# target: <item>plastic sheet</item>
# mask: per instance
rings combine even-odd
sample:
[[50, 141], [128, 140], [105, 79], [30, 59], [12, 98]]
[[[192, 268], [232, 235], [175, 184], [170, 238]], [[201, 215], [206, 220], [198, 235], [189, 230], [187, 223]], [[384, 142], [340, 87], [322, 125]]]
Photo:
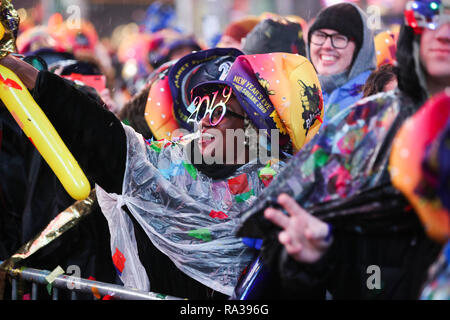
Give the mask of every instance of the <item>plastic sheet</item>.
[[[253, 161], [238, 168], [228, 179], [214, 180], [196, 169], [189, 160], [187, 149], [195, 136], [190, 134], [175, 142], [155, 141], [150, 145], [130, 128], [124, 125], [127, 134], [128, 148], [127, 165], [122, 196], [107, 194], [99, 188], [97, 194], [99, 203], [110, 224], [112, 253], [117, 248], [124, 256], [126, 260], [120, 277], [126, 286], [137, 286], [146, 282], [141, 279], [147, 277], [142, 265], [138, 258], [131, 220], [123, 210], [122, 205], [126, 205], [156, 247], [170, 258], [181, 271], [214, 290], [231, 295], [241, 272], [251, 261], [253, 252], [233, 233], [239, 222], [241, 213], [250, 207], [261, 193], [264, 185], [257, 172], [266, 166]], [[273, 160], [271, 167], [276, 173], [284, 163]]]
[[[415, 105], [398, 93], [383, 93], [367, 98], [337, 114], [323, 131], [293, 157], [286, 167], [263, 192], [254, 206], [242, 216], [242, 224], [237, 231], [238, 236], [255, 237], [266, 237], [277, 228], [263, 217], [263, 210], [273, 204], [280, 193], [286, 193], [294, 197], [300, 205], [323, 220], [351, 228], [356, 232], [365, 232], [360, 226], [365, 225], [368, 229], [381, 227], [370, 221], [370, 218], [386, 216], [394, 212], [401, 212], [407, 203], [400, 193], [392, 187], [388, 169], [390, 148], [395, 134], [403, 120], [415, 110]], [[391, 223], [387, 225], [396, 228], [399, 226]], [[351, 218], [353, 223], [347, 223]]]

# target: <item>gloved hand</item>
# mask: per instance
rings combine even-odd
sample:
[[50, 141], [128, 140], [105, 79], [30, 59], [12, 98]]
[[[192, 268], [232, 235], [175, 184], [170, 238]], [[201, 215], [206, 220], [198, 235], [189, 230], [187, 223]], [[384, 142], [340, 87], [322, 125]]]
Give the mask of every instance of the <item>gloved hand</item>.
[[19, 22], [19, 17], [17, 12], [14, 8], [9, 0], [0, 0], [0, 59], [5, 57], [9, 54], [17, 51], [16, 46], [16, 40], [18, 32]]

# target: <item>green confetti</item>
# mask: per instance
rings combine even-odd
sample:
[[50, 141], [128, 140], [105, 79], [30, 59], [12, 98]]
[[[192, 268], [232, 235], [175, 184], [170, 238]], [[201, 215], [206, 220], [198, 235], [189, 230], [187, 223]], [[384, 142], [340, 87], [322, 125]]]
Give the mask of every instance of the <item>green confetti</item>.
[[325, 165], [328, 161], [329, 155], [322, 149], [318, 149], [314, 154], [315, 163], [316, 167], [321, 167]]
[[309, 176], [314, 172], [315, 165], [315, 161], [314, 156], [309, 156], [306, 161], [305, 160], [301, 166], [301, 171], [304, 175]]
[[130, 123], [128, 119], [124, 119], [123, 121], [122, 119], [122, 123], [124, 123], [126, 125], [130, 125]]
[[307, 176], [308, 176], [312, 175], [315, 169], [323, 166], [328, 162], [329, 156], [323, 149], [318, 149], [318, 150], [308, 157], [308, 159], [302, 164], [301, 169], [302, 173]]
[[158, 293], [156, 296], [157, 298], [161, 299], [165, 299], [167, 296], [168, 295]]
[[51, 295], [52, 289], [52, 283], [48, 283], [46, 287], [47, 289], [48, 294]]
[[197, 176], [197, 171], [195, 167], [190, 163], [183, 161], [183, 165], [186, 170], [191, 176], [194, 179], [192, 180], [196, 180]]
[[161, 150], [161, 148], [159, 147], [154, 143], [153, 142], [150, 146], [152, 149], [159, 153]]
[[254, 195], [254, 192], [252, 188], [249, 192], [244, 193], [236, 195], [235, 194], [235, 199], [237, 203], [241, 203], [247, 201], [250, 197]]
[[211, 232], [207, 229], [201, 228], [203, 229], [198, 229], [192, 230], [188, 232], [188, 235], [195, 238], [208, 242], [212, 240]]
[[261, 180], [261, 176], [270, 176], [274, 177], [276, 174], [277, 173], [273, 168], [269, 167], [264, 167], [258, 171], [258, 176]]

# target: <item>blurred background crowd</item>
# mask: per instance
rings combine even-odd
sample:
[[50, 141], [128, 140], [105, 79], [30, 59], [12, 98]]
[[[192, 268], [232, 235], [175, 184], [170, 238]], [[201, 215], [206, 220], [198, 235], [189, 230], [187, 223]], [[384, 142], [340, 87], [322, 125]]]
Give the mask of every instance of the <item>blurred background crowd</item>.
[[[241, 45], [246, 35], [262, 20], [278, 15], [300, 24], [302, 34], [306, 35], [308, 25], [322, 8], [344, 1], [331, 0], [325, 1], [301, 0], [257, 0], [164, 0], [159, 1], [141, 0], [18, 0], [13, 3], [21, 18], [18, 42], [19, 53], [27, 55], [44, 48], [59, 52], [73, 53], [79, 59], [96, 60], [102, 73], [106, 78], [106, 88], [110, 90], [101, 95], [115, 113], [136, 93], [144, 86], [147, 77], [153, 70], [169, 60], [176, 59], [194, 50], [230, 46], [242, 49]], [[395, 38], [398, 34], [403, 17], [403, 11], [406, 1], [374, 0], [352, 1], [364, 10], [368, 17], [368, 27], [378, 34], [378, 59], [387, 61], [395, 55], [395, 46], [392, 40], [388, 46], [389, 37]]]

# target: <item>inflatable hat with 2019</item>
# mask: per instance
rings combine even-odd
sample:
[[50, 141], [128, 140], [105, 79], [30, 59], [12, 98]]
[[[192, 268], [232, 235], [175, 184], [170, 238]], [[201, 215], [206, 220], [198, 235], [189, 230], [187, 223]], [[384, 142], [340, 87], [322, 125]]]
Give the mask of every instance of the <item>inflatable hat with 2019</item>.
[[173, 131], [180, 128], [191, 131], [193, 130], [193, 126], [186, 121], [192, 115], [188, 110], [191, 97], [190, 93], [193, 87], [201, 82], [220, 79], [221, 76], [226, 74], [236, 57], [244, 53], [234, 48], [214, 48], [189, 54], [178, 60], [169, 62], [156, 69], [149, 78], [150, 88], [148, 99], [145, 111], [145, 117], [148, 125], [154, 136], [157, 140], [164, 139], [171, 140]]
[[393, 185], [401, 191], [407, 198], [416, 211], [423, 224], [428, 235], [437, 241], [444, 243], [450, 239], [450, 188], [450, 161], [449, 157], [450, 141], [449, 133], [450, 119], [450, 92], [444, 92], [432, 98], [413, 116], [405, 122], [397, 134], [394, 142], [390, 160], [390, 172]]
[[194, 88], [193, 96], [201, 95], [202, 86], [214, 84], [224, 84], [232, 87], [234, 93], [240, 104], [254, 125], [259, 129], [267, 129], [270, 136], [270, 129], [278, 129], [280, 133], [280, 143], [281, 147], [288, 144], [289, 140], [293, 143], [291, 152], [296, 152], [317, 133], [323, 118], [323, 102], [320, 84], [314, 68], [306, 58], [297, 54], [279, 53], [266, 53], [268, 54], [245, 55], [237, 57], [224, 80], [214, 81], [203, 83]]

